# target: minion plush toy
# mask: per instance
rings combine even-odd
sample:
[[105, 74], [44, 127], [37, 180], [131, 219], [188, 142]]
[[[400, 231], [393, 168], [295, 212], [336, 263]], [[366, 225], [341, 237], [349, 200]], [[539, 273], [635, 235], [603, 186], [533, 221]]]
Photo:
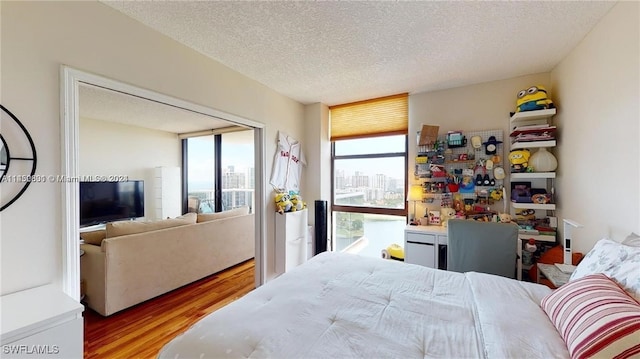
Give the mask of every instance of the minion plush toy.
[[530, 111], [554, 108], [553, 102], [547, 97], [547, 93], [546, 89], [542, 86], [538, 85], [539, 86], [532, 86], [527, 89], [519, 91], [517, 95], [517, 108], [516, 112]]
[[530, 156], [530, 151], [527, 149], [523, 149], [521, 150], [512, 150], [509, 154], [508, 158], [510, 162], [511, 166], [511, 173], [519, 173], [527, 171], [528, 163]]
[[291, 197], [289, 193], [283, 192], [277, 192], [274, 199], [275, 201], [276, 207], [276, 211], [281, 214], [292, 211], [291, 210], [293, 205], [291, 201]]

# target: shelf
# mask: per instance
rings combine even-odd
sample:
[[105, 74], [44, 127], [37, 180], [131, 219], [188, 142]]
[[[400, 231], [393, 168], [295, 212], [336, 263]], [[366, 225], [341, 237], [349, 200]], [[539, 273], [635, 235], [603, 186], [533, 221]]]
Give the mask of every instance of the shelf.
[[556, 147], [556, 140], [549, 140], [545, 141], [540, 141], [520, 142], [516, 142], [511, 145], [511, 150], [530, 148], [552, 147]]
[[511, 202], [512, 207], [518, 209], [529, 209], [550, 210], [555, 210], [557, 205], [553, 204], [545, 204], [525, 203], [521, 203]]
[[541, 110], [534, 111], [530, 111], [516, 112], [510, 119], [510, 124], [529, 121], [533, 121], [550, 118], [552, 116], [556, 114], [556, 108]]
[[551, 179], [556, 178], [556, 173], [554, 172], [526, 172], [524, 173], [511, 173], [511, 178], [512, 180], [519, 179]]

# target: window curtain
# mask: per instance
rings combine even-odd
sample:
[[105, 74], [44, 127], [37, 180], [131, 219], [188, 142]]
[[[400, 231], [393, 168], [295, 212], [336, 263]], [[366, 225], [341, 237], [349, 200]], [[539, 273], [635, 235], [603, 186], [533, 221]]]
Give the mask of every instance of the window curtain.
[[339, 105], [329, 107], [330, 111], [331, 141], [389, 135], [406, 135], [408, 132], [408, 94], [405, 93], [379, 98]]

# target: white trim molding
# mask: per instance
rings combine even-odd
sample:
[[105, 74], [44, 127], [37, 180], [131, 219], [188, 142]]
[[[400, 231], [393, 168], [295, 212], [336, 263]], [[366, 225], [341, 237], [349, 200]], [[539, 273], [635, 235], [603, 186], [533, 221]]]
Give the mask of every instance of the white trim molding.
[[[235, 115], [186, 101], [94, 74], [62, 65], [60, 73], [61, 95], [61, 174], [69, 178], [78, 178], [79, 146], [79, 85], [83, 84], [101, 87], [205, 115], [229, 122], [233, 125], [242, 125], [254, 129], [255, 162], [256, 176], [256, 195], [255, 206], [256, 230], [255, 269], [256, 287], [265, 283], [266, 265], [265, 251], [266, 241], [266, 234], [264, 217], [265, 201], [265, 137], [264, 124]], [[79, 210], [78, 206], [79, 184], [73, 181], [65, 181], [62, 190], [62, 289], [69, 296], [79, 301], [80, 297], [80, 289]]]

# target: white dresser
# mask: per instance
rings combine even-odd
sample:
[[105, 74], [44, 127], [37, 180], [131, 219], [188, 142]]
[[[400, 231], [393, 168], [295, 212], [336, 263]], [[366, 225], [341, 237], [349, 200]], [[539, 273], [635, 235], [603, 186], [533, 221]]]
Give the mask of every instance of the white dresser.
[[404, 247], [405, 255], [405, 263], [417, 264], [433, 268], [446, 269], [447, 228], [440, 226], [412, 226], [410, 225], [405, 228], [405, 243]]
[[6, 295], [0, 296], [1, 326], [0, 342], [2, 347], [0, 354], [2, 358], [83, 358], [83, 320], [82, 313], [84, 309], [83, 305], [75, 301], [53, 285], [46, 285]]
[[303, 263], [307, 260], [307, 249], [308, 245], [307, 241], [308, 225], [308, 212], [306, 208], [295, 212], [286, 212], [282, 214], [275, 213], [275, 271], [278, 276]]

